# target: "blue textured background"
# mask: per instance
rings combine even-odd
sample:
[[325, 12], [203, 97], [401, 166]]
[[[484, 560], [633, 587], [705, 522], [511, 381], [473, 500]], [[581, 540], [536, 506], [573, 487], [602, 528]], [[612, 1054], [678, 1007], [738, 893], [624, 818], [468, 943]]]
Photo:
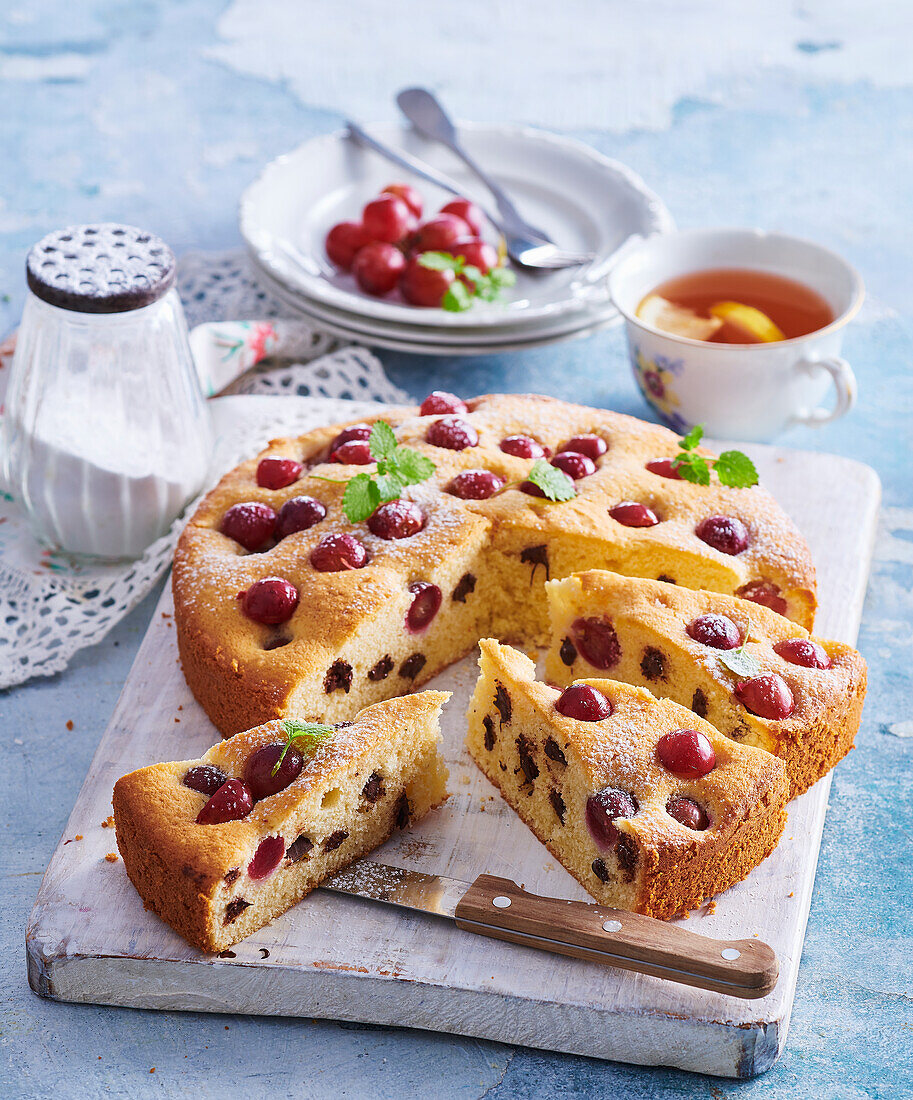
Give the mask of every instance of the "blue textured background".
[[[743, 1083], [603, 1063], [439, 1035], [317, 1022], [113, 1010], [51, 1003], [32, 996], [25, 979], [23, 933], [34, 895], [151, 614], [153, 595], [101, 644], [79, 656], [65, 674], [2, 694], [2, 843], [0, 1093], [9, 1097], [91, 1098], [118, 1094], [265, 1097], [573, 1096], [891, 1099], [913, 1095], [913, 943], [910, 926], [913, 645], [913, 499], [911, 491], [913, 244], [913, 69], [897, 67], [912, 45], [905, 4], [884, 2], [846, 8], [839, 30], [796, 9], [809, 26], [773, 64], [765, 63], [763, 40], [743, 72], [708, 75], [702, 89], [674, 96], [663, 125], [619, 125], [612, 103], [578, 110], [583, 85], [570, 53], [552, 93], [570, 132], [632, 165], [664, 197], [680, 225], [755, 224], [810, 236], [843, 252], [864, 273], [871, 299], [845, 347], [860, 379], [860, 406], [844, 421], [816, 433], [798, 428], [781, 442], [858, 457], [878, 469], [884, 484], [884, 517], [860, 641], [871, 667], [869, 699], [856, 750], [836, 771], [789, 1042], [780, 1062], [763, 1078]], [[247, 74], [214, 55], [226, 6], [216, 0], [6, 0], [0, 17], [0, 334], [14, 327], [22, 304], [24, 251], [46, 230], [74, 221], [123, 220], [149, 227], [180, 250], [236, 245], [236, 198], [267, 159], [340, 122], [321, 97], [305, 102], [286, 79]], [[645, 415], [625, 368], [620, 331], [584, 343], [469, 361], [381, 354], [392, 377], [418, 397], [434, 385], [466, 394], [495, 390], [538, 390]], [[390, 117], [389, 92], [414, 78], [409, 56], [436, 50], [436, 40], [411, 43], [402, 11], [403, 48], [394, 65], [372, 47], [371, 21], [398, 18], [364, 0], [349, 0], [334, 17], [366, 24], [356, 52], [338, 57], [340, 76], [378, 90], [378, 116]], [[457, 113], [470, 78], [453, 56], [469, 58], [487, 33], [483, 21], [459, 18], [460, 8], [440, 28], [450, 47], [440, 84]], [[639, 20], [661, 38], [665, 9], [659, 2], [630, 6], [605, 1], [588, 9], [607, 34]], [[485, 81], [470, 81], [480, 117], [529, 122], [523, 82], [485, 102]], [[694, 2], [696, 26], [714, 34], [713, 4]], [[300, 27], [310, 8], [288, 3], [286, 17]], [[841, 74], [841, 50], [855, 47], [850, 76]], [[317, 48], [325, 28], [316, 17], [307, 29]], [[530, 8], [506, 4], [518, 20]]]

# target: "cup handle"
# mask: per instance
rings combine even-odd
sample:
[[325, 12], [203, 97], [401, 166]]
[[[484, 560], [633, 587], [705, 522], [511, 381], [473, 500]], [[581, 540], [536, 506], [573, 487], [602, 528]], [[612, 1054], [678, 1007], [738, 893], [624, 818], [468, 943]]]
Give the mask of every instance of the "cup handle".
[[829, 373], [833, 382], [836, 397], [833, 409], [819, 407], [807, 412], [795, 414], [794, 421], [810, 426], [819, 427], [837, 420], [848, 412], [855, 405], [858, 393], [857, 380], [849, 363], [841, 357], [836, 356], [817, 359], [802, 359], [796, 365], [796, 369], [811, 376], [823, 369]]

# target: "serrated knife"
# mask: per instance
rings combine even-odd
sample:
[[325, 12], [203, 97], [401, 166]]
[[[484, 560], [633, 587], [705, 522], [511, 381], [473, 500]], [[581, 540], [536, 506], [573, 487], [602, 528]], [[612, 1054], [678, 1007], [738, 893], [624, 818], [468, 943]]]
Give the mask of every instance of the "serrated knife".
[[450, 919], [463, 931], [593, 962], [609, 965], [745, 999], [763, 998], [774, 989], [778, 975], [778, 962], [772, 947], [758, 940], [719, 941], [651, 917], [594, 904], [539, 896], [526, 891], [510, 880], [483, 873], [471, 883], [361, 859], [321, 884], [324, 889]]

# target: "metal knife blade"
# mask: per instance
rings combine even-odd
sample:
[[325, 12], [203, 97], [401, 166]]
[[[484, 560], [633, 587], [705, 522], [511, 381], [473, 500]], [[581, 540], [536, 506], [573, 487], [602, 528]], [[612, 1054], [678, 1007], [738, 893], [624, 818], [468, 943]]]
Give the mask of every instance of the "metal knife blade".
[[322, 888], [371, 900], [383, 902], [450, 918], [455, 918], [456, 906], [470, 888], [470, 883], [446, 877], [391, 866], [367, 860], [360, 859], [321, 884]]

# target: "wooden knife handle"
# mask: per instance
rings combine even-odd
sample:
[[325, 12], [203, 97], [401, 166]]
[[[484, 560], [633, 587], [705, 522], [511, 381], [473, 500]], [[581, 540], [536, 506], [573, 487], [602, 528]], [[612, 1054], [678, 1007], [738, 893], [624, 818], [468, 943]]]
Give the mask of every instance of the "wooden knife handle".
[[715, 940], [651, 917], [594, 904], [543, 897], [526, 892], [510, 880], [484, 874], [478, 877], [456, 907], [455, 924], [466, 931], [589, 961], [606, 964], [737, 997], [750, 999], [763, 997], [774, 989], [778, 975], [778, 960], [770, 946], [757, 940]]

